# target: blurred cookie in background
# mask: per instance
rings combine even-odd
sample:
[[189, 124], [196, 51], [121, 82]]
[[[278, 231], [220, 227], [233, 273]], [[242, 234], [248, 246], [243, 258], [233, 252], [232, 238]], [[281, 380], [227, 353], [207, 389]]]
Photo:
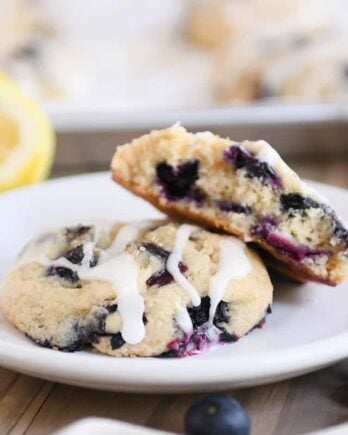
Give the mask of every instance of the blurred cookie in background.
[[348, 39], [339, 37], [339, 35], [329, 35], [324, 38], [305, 41], [301, 44], [296, 45], [292, 51], [277, 58], [273, 64], [268, 66], [263, 77], [262, 88], [265, 96], [279, 96], [300, 99], [304, 99], [309, 102], [315, 100], [328, 100], [332, 98], [338, 99], [342, 97], [347, 97], [348, 93]]
[[0, 6], [0, 27], [1, 31], [0, 46], [0, 58], [3, 59], [7, 56], [11, 56], [26, 45], [31, 36], [35, 22], [35, 14], [33, 9], [32, 9], [30, 0], [2, 0]]
[[250, 101], [276, 97], [314, 101], [321, 101], [333, 98], [346, 97], [348, 86], [347, 70], [348, 60], [348, 40], [342, 20], [338, 20], [339, 6], [338, 1], [309, 0], [305, 2], [298, 0], [210, 0], [191, 0], [188, 12], [186, 35], [191, 43], [209, 50], [214, 59], [211, 84], [216, 100], [224, 103]]
[[[340, 33], [346, 33], [348, 18], [344, 0], [219, 0], [156, 0], [117, 2], [110, 0], [90, 0], [87, 8], [84, 0], [2, 0], [0, 4], [0, 69], [17, 82], [27, 94], [47, 103], [48, 110], [59, 114], [82, 109], [83, 114], [92, 110], [90, 100], [95, 101], [95, 107], [111, 107], [116, 110], [147, 110], [151, 108], [189, 109], [214, 107], [218, 103], [230, 103], [242, 101], [253, 101], [270, 97], [308, 97], [317, 101], [345, 94], [344, 58], [342, 54], [348, 45], [343, 43], [343, 49], [330, 46], [342, 45]], [[327, 71], [324, 78], [323, 65]]]
[[281, 97], [293, 100], [318, 101], [346, 98], [348, 94], [348, 39], [341, 35], [329, 33], [322, 33], [306, 37], [295, 35], [290, 35], [286, 38], [274, 40], [263, 38], [255, 39], [251, 38], [244, 40], [239, 45], [222, 47], [217, 54], [215, 68], [212, 79], [216, 97], [220, 102], [227, 102], [248, 101]]
[[329, 6], [321, 0], [309, 0], [305, 2], [297, 0], [191, 0], [187, 11], [186, 32], [187, 37], [192, 43], [208, 49], [215, 49], [224, 43], [233, 44], [239, 44], [240, 40], [251, 35], [267, 38], [283, 37], [287, 34], [294, 34], [298, 33], [305, 35], [326, 27], [328, 22], [328, 12]]
[[76, 70], [76, 53], [72, 53], [64, 37], [64, 29], [60, 28], [50, 11], [52, 10], [52, 4], [46, 0], [2, 0], [0, 4], [0, 69], [8, 74], [24, 89], [27, 94], [46, 100], [56, 99], [64, 97], [69, 93], [68, 86], [74, 77]]
[[236, 32], [235, 24], [227, 12], [228, 12], [228, 2], [225, 0], [203, 0], [201, 1], [191, 1], [189, 5], [185, 27], [185, 33], [188, 40], [192, 43], [202, 48], [209, 49], [214, 49], [219, 46]]

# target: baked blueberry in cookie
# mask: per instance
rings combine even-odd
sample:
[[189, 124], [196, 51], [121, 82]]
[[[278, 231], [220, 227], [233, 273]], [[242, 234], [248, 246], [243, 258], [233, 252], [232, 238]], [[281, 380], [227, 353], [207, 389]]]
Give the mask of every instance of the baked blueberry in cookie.
[[99, 352], [113, 356], [148, 356], [181, 357], [195, 354], [219, 343], [233, 342], [249, 332], [264, 319], [272, 300], [273, 289], [267, 271], [257, 254], [236, 238], [211, 232], [196, 226], [167, 221], [151, 221], [126, 224], [82, 226], [59, 230], [38, 237], [28, 244], [5, 280], [1, 303], [4, 314], [12, 324], [41, 346], [69, 352], [91, 348]]
[[[140, 245], [140, 249], [144, 248], [147, 251], [152, 255], [153, 255], [160, 259], [163, 263], [163, 268], [157, 271], [153, 274], [147, 279], [146, 283], [149, 287], [154, 286], [162, 286], [171, 283], [174, 279], [171, 275], [166, 268], [166, 263], [170, 254], [170, 252], [164, 249], [159, 246], [152, 243], [144, 243]], [[181, 262], [179, 262], [178, 265], [180, 272], [184, 273], [188, 268]]]
[[188, 161], [176, 167], [171, 166], [164, 162], [158, 164], [156, 168], [157, 182], [161, 188], [164, 194], [169, 200], [182, 199], [187, 199], [200, 200], [199, 191], [193, 187], [198, 177], [199, 164], [199, 160], [191, 160], [193, 161]]
[[277, 187], [281, 187], [281, 182], [280, 178], [276, 173], [274, 169], [266, 162], [262, 161], [257, 158], [245, 148], [240, 145], [232, 145], [225, 150], [223, 154], [223, 158], [226, 162], [231, 164], [237, 169], [245, 169], [245, 176], [252, 179], [254, 178], [258, 180], [267, 185], [268, 184]]
[[[195, 222], [239, 237], [258, 246], [269, 253], [272, 265], [292, 277], [300, 281], [313, 280], [336, 286], [348, 276], [348, 230], [324, 197], [304, 183], [287, 165], [270, 145], [263, 140], [238, 142], [222, 138], [209, 132], [190, 133], [178, 124], [167, 129], [154, 131], [117, 148], [112, 163], [113, 179], [134, 193], [146, 199], [170, 216]], [[165, 180], [159, 181], [158, 173], [165, 167], [168, 171]], [[199, 192], [199, 202], [193, 192]]]

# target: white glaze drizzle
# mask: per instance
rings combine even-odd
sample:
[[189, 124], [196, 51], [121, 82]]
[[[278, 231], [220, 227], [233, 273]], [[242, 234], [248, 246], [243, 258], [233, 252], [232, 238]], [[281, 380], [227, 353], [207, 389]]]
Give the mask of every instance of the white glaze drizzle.
[[271, 166], [272, 167], [276, 168], [279, 163], [282, 162], [284, 163], [282, 159], [276, 150], [271, 147], [267, 142], [259, 141], [260, 145], [261, 143], [260, 149], [257, 153], [255, 157], [261, 161], [265, 162]]
[[145, 327], [143, 322], [144, 304], [144, 300], [138, 289], [138, 266], [132, 255], [125, 251], [108, 259], [104, 257], [96, 267], [87, 269], [81, 266], [77, 271], [81, 279], [107, 281], [111, 282], [117, 292], [118, 298], [117, 300], [118, 310], [122, 319], [121, 333], [124, 340], [130, 344], [136, 344], [141, 342], [145, 335]]
[[88, 242], [83, 245], [83, 258], [81, 264], [81, 266], [88, 268], [94, 257], [94, 252], [95, 242]]
[[276, 150], [270, 145], [265, 141], [261, 140], [250, 144], [249, 147], [254, 153], [256, 158], [261, 161], [265, 162], [273, 168], [278, 170], [279, 174], [277, 174], [282, 176], [286, 175], [291, 179], [295, 180], [299, 190], [299, 192], [304, 194], [319, 202], [329, 204], [329, 202], [327, 198], [301, 180], [297, 174], [287, 165]]
[[178, 303], [176, 303], [176, 313], [175, 320], [177, 324], [184, 333], [188, 335], [193, 332], [193, 324], [186, 307], [184, 307]]
[[166, 265], [167, 269], [174, 279], [189, 295], [194, 306], [200, 305], [201, 299], [199, 294], [195, 288], [186, 278], [181, 272], [179, 268], [179, 264], [182, 260], [183, 253], [187, 242], [191, 234], [197, 227], [188, 224], [184, 224], [179, 226], [176, 232], [176, 236], [175, 245], [173, 250], [169, 256]]
[[77, 273], [80, 279], [85, 280], [94, 280], [107, 281], [111, 283], [117, 292], [118, 300], [117, 298], [118, 311], [122, 319], [121, 333], [124, 340], [130, 344], [136, 344], [142, 341], [145, 335], [145, 327], [143, 323], [144, 303], [143, 298], [138, 291], [138, 267], [136, 261], [127, 251], [114, 255], [105, 251], [103, 256], [95, 267], [89, 268], [89, 262], [81, 265], [71, 263], [70, 261], [63, 257], [52, 262], [48, 260], [40, 261], [44, 266], [65, 267], [70, 269]]
[[240, 279], [246, 276], [251, 271], [251, 265], [245, 251], [245, 246], [243, 242], [233, 237], [224, 237], [219, 243], [220, 250], [219, 255], [219, 262], [217, 272], [211, 279], [209, 291], [209, 295], [211, 302], [209, 316], [209, 321], [212, 325], [218, 304], [222, 299], [225, 291], [230, 280], [235, 279]]
[[300, 185], [300, 179], [296, 173], [286, 164], [279, 154], [270, 144], [263, 140], [259, 140], [254, 142], [245, 141], [243, 144], [247, 150], [253, 154], [257, 159], [268, 164], [271, 167], [277, 171], [277, 175], [284, 181], [284, 178], [288, 178], [296, 182], [296, 184]]
[[[64, 256], [53, 261], [49, 260], [45, 254], [45, 247], [51, 243], [51, 239], [44, 242], [37, 243], [35, 239], [25, 252], [24, 258], [25, 262], [36, 261], [45, 266], [66, 267], [77, 273], [82, 280], [98, 280], [111, 282], [117, 292], [118, 298], [118, 311], [122, 320], [121, 334], [125, 341], [130, 344], [136, 344], [142, 341], [145, 335], [145, 327], [143, 322], [144, 300], [138, 290], [138, 265], [132, 256], [124, 250], [128, 243], [136, 239], [140, 233], [150, 227], [154, 223], [150, 221], [124, 225], [120, 230], [110, 248], [102, 252], [97, 265], [93, 268], [88, 267], [93, 258], [95, 241], [85, 243], [83, 247], [84, 257], [81, 265], [71, 263]], [[211, 281], [209, 295], [211, 299], [210, 318], [210, 323], [212, 323], [217, 306], [221, 299], [228, 284], [229, 280], [241, 278], [249, 272], [251, 267], [249, 261], [246, 256], [243, 243], [237, 239], [230, 237], [220, 241], [220, 257], [218, 271]], [[179, 264], [182, 260], [184, 250], [191, 233], [197, 228], [183, 223], [177, 230], [174, 248], [167, 261], [167, 268], [177, 283], [183, 287], [190, 296], [194, 306], [198, 306], [201, 300], [198, 292], [179, 270]], [[176, 310], [176, 321], [179, 327], [187, 334], [191, 333], [193, 328], [191, 319], [186, 308], [177, 303]]]
[[44, 242], [38, 242], [36, 238], [30, 243], [17, 263], [15, 267], [19, 267], [30, 262], [37, 262], [46, 267], [66, 267], [77, 273], [80, 279], [85, 280], [94, 280], [107, 281], [111, 283], [117, 293], [118, 299], [117, 298], [118, 311], [122, 319], [121, 333], [124, 340], [130, 344], [136, 344], [141, 342], [145, 336], [145, 327], [143, 322], [144, 302], [142, 295], [138, 292], [138, 267], [136, 262], [132, 256], [124, 250], [128, 243], [132, 242], [145, 230], [153, 225], [154, 221], [147, 221], [124, 225], [116, 236], [114, 241], [110, 248], [101, 252], [98, 263], [95, 267], [91, 268], [89, 266], [94, 254], [95, 241], [84, 243], [83, 248], [84, 257], [80, 265], [74, 264], [64, 257], [52, 261], [47, 256], [47, 252], [49, 247], [52, 242], [52, 238]]

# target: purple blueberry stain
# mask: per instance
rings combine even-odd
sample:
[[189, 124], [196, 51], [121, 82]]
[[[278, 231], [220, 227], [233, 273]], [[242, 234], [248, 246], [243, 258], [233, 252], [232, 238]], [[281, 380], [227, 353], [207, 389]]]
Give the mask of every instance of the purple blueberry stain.
[[338, 238], [348, 243], [348, 230], [341, 222], [337, 221], [335, 221], [333, 225], [333, 234]]
[[[84, 257], [84, 248], [82, 244], [81, 244], [67, 251], [64, 255], [65, 258], [72, 263], [80, 266]], [[96, 266], [98, 262], [98, 256], [95, 252], [92, 259], [89, 262], [89, 267], [92, 268]]]
[[309, 259], [314, 261], [323, 256], [330, 256], [330, 250], [320, 249], [312, 249], [305, 245], [295, 244], [295, 243], [276, 232], [277, 224], [277, 219], [270, 217], [263, 219], [260, 223], [252, 228], [251, 233], [261, 237], [265, 240], [282, 254], [298, 262], [302, 262]]
[[207, 334], [203, 332], [193, 334], [191, 342], [194, 344], [196, 350], [199, 352], [203, 351], [206, 346], [209, 346], [209, 339]]
[[266, 184], [270, 184], [273, 188], [280, 188], [282, 184], [280, 177], [276, 173], [274, 169], [266, 162], [261, 161], [253, 155], [240, 145], [233, 145], [224, 150], [223, 156], [223, 160], [228, 163], [233, 165], [237, 169], [245, 169], [247, 178], [255, 178], [259, 179], [262, 183]]
[[146, 285], [149, 287], [155, 286], [160, 287], [167, 285], [173, 281], [173, 278], [169, 272], [165, 269], [161, 269], [150, 276], [146, 281]]
[[223, 158], [227, 162], [234, 165], [238, 169], [244, 168], [246, 167], [250, 167], [259, 161], [253, 156], [245, 149], [238, 145], [232, 145], [224, 151]]
[[[337, 238], [348, 246], [348, 231], [343, 224], [334, 211], [328, 204], [320, 203], [313, 199], [308, 197], [305, 197], [298, 193], [292, 193], [288, 194], [281, 194], [280, 199], [281, 211], [289, 213], [289, 217], [293, 217], [295, 213], [300, 213], [305, 216], [307, 210], [312, 208], [316, 209], [320, 208], [326, 214], [330, 217], [332, 222], [331, 227], [332, 235]], [[322, 251], [322, 254], [328, 254], [328, 251], [318, 250], [318, 256]], [[314, 257], [316, 254], [314, 251], [313, 253]]]
[[152, 255], [158, 257], [161, 261], [165, 262], [168, 258], [170, 254], [171, 253], [167, 250], [156, 244], [152, 243], [141, 243], [138, 248], [142, 248]]
[[[193, 330], [191, 334], [185, 334], [183, 339], [176, 338], [167, 345], [168, 351], [163, 352], [159, 357], [167, 358], [191, 356], [196, 354], [216, 343], [233, 343], [241, 339], [237, 334], [228, 332], [222, 324], [229, 322], [230, 318], [229, 303], [222, 301], [219, 302], [213, 321], [213, 327], [209, 322], [210, 300], [209, 296], [206, 296], [201, 299], [201, 305], [187, 308], [193, 325]], [[270, 303], [265, 310], [265, 315], [256, 325], [252, 327], [248, 333], [252, 332], [254, 329], [263, 327], [265, 323], [265, 317], [272, 312]], [[216, 328], [212, 335], [211, 328]]]
[[[46, 273], [47, 276], [56, 276], [72, 284], [76, 284], [79, 280], [78, 272], [74, 271], [68, 267], [62, 266], [57, 266], [53, 264], [47, 268]], [[62, 256], [65, 258], [71, 263], [75, 265], [81, 265], [84, 257], [84, 252], [83, 245], [81, 244], [69, 250]], [[98, 261], [98, 257], [95, 253], [90, 261], [88, 266], [92, 268], [96, 266]]]
[[187, 346], [188, 340], [187, 341], [185, 337], [184, 341], [178, 340], [180, 339], [175, 339], [171, 342], [167, 344], [167, 348], [168, 350], [158, 355], [158, 357], [163, 358], [176, 358], [181, 357], [188, 356]]
[[251, 228], [251, 234], [254, 235], [260, 236], [264, 238], [267, 238], [270, 233], [274, 231], [277, 227], [278, 223], [277, 219], [273, 217], [264, 217], [258, 224]]
[[69, 336], [71, 337], [69, 342], [63, 346], [59, 346], [53, 337], [49, 337], [43, 340], [39, 340], [29, 336], [34, 341], [41, 346], [49, 348], [55, 348], [61, 351], [70, 352], [80, 351], [89, 348], [92, 343], [98, 342], [100, 336], [104, 335], [105, 319], [108, 313], [107, 309], [101, 306], [99, 311], [92, 315], [73, 324]]
[[46, 272], [47, 276], [58, 276], [58, 277], [67, 281], [72, 284], [76, 284], [79, 280], [79, 278], [78, 274], [74, 271], [66, 267], [58, 266], [49, 266]]
[[[169, 273], [167, 269], [161, 269], [153, 274], [147, 279], [146, 284], [146, 285], [150, 287], [154, 286], [161, 287], [169, 284], [173, 282], [174, 280], [173, 276]], [[179, 264], [179, 269], [181, 273], [185, 273], [187, 270], [187, 266], [181, 262]]]
[[168, 343], [167, 348], [172, 351], [179, 351], [181, 346], [183, 345], [183, 344], [182, 340], [181, 342], [178, 338]]
[[280, 195], [280, 200], [281, 208], [283, 212], [299, 211], [303, 212], [305, 210], [312, 208], [320, 208], [320, 204], [316, 201], [310, 198], [302, 196], [301, 194], [295, 193], [290, 193], [288, 194], [284, 194]]
[[126, 343], [122, 336], [120, 332], [116, 334], [113, 334], [110, 339], [110, 345], [113, 351], [120, 348]]
[[186, 335], [183, 340], [175, 339], [166, 346], [168, 350], [159, 355], [159, 357], [173, 357], [178, 358], [195, 355], [200, 352], [206, 347], [210, 345], [209, 341], [204, 329], [201, 328], [190, 335]]
[[109, 313], [113, 313], [117, 311], [118, 307], [118, 305], [116, 304], [113, 304], [105, 306], [105, 308], [108, 312]]
[[199, 177], [199, 168], [200, 164], [199, 160], [195, 159], [194, 160], [190, 160], [178, 166], [174, 167], [165, 162], [159, 163], [156, 168], [157, 182], [160, 186], [165, 197], [170, 201], [185, 199], [189, 201], [194, 201], [199, 204], [203, 203], [205, 198], [204, 192], [199, 189], [194, 187], [195, 183]]
[[302, 262], [308, 259], [314, 260], [314, 261], [323, 256], [330, 256], [330, 251], [323, 249], [312, 249], [304, 245], [298, 245], [283, 237], [276, 233], [269, 233], [266, 238], [267, 242], [276, 248], [279, 252], [288, 257], [298, 262]]
[[[209, 319], [210, 308], [211, 304], [210, 297], [206, 296], [201, 299], [201, 305], [197, 306], [188, 307], [188, 312], [192, 322], [193, 328], [196, 329], [201, 326], [207, 323]], [[226, 301], [220, 301], [218, 305], [214, 316], [213, 323], [216, 327], [221, 329], [221, 324], [226, 323], [230, 320], [229, 305]]]
[[[158, 271], [154, 273], [147, 279], [146, 284], [149, 287], [155, 286], [160, 287], [167, 285], [174, 281], [173, 277], [166, 268], [166, 264], [170, 253], [169, 251], [163, 248], [158, 245], [151, 243], [140, 243], [139, 248], [144, 248], [147, 252], [161, 260], [163, 264], [163, 268]], [[181, 273], [185, 273], [188, 269], [184, 263], [180, 262], [178, 266]]]
[[250, 215], [252, 211], [250, 207], [246, 206], [236, 203], [223, 200], [215, 200], [214, 202], [217, 207], [222, 211], [227, 212], [231, 212], [239, 214], [243, 214]]
[[[162, 356], [171, 357], [180, 357], [192, 355], [200, 352], [217, 341], [222, 342], [233, 342], [238, 340], [238, 337], [234, 334], [229, 334], [221, 324], [228, 322], [230, 318], [229, 307], [228, 309], [229, 304], [223, 301], [219, 302], [213, 321], [213, 327], [209, 322], [209, 314], [211, 302], [209, 296], [206, 296], [201, 299], [201, 304], [197, 306], [188, 307], [188, 312], [192, 322], [193, 327], [193, 331], [190, 335], [185, 335], [183, 340], [176, 339], [167, 345], [169, 351], [164, 353]], [[215, 339], [210, 338], [210, 332], [211, 328], [217, 328], [216, 331], [217, 334]]]
[[195, 202], [197, 206], [202, 206], [204, 203], [206, 199], [206, 195], [204, 191], [198, 188], [193, 188], [195, 189], [191, 189], [185, 197], [185, 201], [186, 200], [190, 202]]
[[81, 264], [82, 261], [84, 257], [84, 252], [83, 245], [81, 244], [76, 247], [69, 250], [64, 254], [64, 257], [69, 261], [74, 264]]
[[207, 295], [201, 299], [201, 302], [199, 306], [196, 306], [188, 307], [188, 312], [192, 322], [193, 328], [196, 329], [200, 326], [201, 326], [209, 320], [210, 303], [210, 299]]

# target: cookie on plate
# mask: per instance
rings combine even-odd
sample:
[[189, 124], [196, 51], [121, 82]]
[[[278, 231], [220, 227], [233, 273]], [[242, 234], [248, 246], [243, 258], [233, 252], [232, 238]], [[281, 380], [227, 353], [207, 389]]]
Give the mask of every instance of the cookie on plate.
[[97, 225], [72, 227], [44, 234], [31, 242], [20, 256], [16, 265], [5, 280], [2, 298], [2, 308], [8, 320], [36, 342], [46, 347], [69, 351], [91, 347], [100, 352], [114, 356], [184, 356], [196, 353], [220, 342], [233, 342], [257, 327], [261, 327], [271, 306], [273, 289], [267, 271], [257, 254], [236, 238], [213, 233], [191, 225], [162, 221], [150, 221], [123, 225], [119, 224], [108, 227]]
[[255, 243], [270, 253], [276, 261], [276, 266], [297, 280], [312, 280], [334, 285], [344, 280], [348, 273], [348, 231], [326, 200], [302, 181], [285, 163], [271, 146], [263, 140], [237, 142], [221, 138], [209, 132], [190, 133], [178, 124], [170, 128], [151, 132], [123, 146], [118, 147], [112, 161], [113, 179], [136, 194], [145, 198], [167, 214], [178, 218], [191, 220], [240, 237], [246, 241]]

